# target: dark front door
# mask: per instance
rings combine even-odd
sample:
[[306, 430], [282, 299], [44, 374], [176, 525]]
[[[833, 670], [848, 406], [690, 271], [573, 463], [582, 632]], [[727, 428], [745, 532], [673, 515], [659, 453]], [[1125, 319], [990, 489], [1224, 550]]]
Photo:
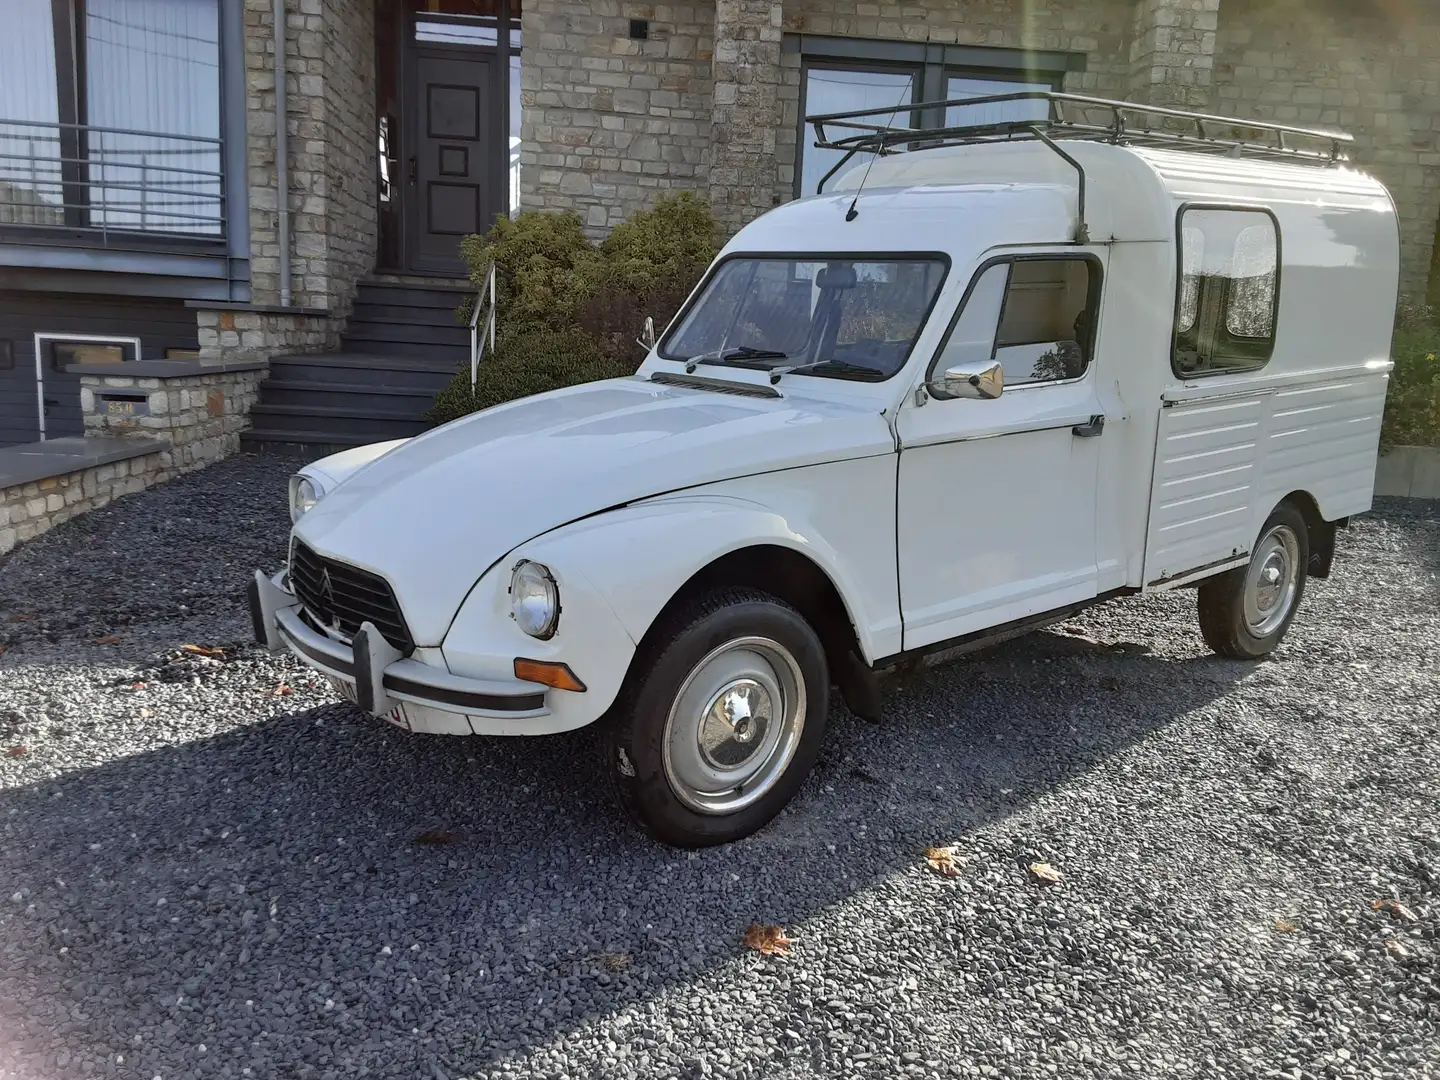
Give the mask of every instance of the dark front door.
[[460, 240], [467, 235], [486, 231], [500, 208], [497, 203], [493, 90], [495, 82], [492, 57], [476, 50], [416, 49], [412, 53], [410, 93], [413, 121], [408, 183], [408, 264], [414, 271], [464, 274], [464, 265], [459, 254]]

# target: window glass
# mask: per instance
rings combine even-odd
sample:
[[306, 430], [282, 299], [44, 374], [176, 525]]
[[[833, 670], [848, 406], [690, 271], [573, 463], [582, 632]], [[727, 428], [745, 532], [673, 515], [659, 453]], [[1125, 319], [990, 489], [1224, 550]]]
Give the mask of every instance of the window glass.
[[24, 3], [6, 6], [3, 29], [0, 38], [0, 123], [0, 223], [63, 225], [59, 129], [54, 126], [59, 120], [52, 11], [49, 3]]
[[[866, 118], [863, 122], [900, 127], [911, 125], [910, 110], [901, 107], [913, 101], [918, 80], [915, 72], [811, 67], [805, 71], [805, 116], [893, 107], [895, 112]], [[839, 150], [815, 148], [814, 125], [805, 125], [799, 145], [802, 195], [814, 195], [820, 181], [845, 155]], [[856, 154], [846, 168], [868, 161], [868, 155]], [[834, 137], [842, 137], [859, 132], [838, 128], [829, 133]]]
[[1278, 293], [1278, 264], [1279, 240], [1274, 219], [1264, 212], [1244, 210], [1194, 209], [1183, 211], [1180, 233], [1181, 286], [1176, 318], [1176, 345], [1173, 368], [1180, 377], [1263, 368], [1273, 353]]
[[995, 358], [1002, 363], [1006, 385], [1079, 378], [1087, 371], [1090, 356], [1094, 264], [1085, 258], [1023, 259], [1013, 263], [996, 338]]
[[91, 224], [118, 228], [220, 235], [221, 230], [220, 155], [220, 135], [219, 25], [217, 0], [87, 0], [85, 7], [85, 94], [91, 130], [88, 135]]
[[0, 339], [0, 370], [11, 370], [15, 367], [13, 342], [8, 339]]
[[[1049, 117], [1049, 104], [1042, 100], [1032, 100], [974, 106], [951, 106], [946, 109], [945, 126], [980, 125], [1025, 120], [1043, 120]], [[1010, 94], [1031, 91], [1049, 91], [1053, 87], [1047, 82], [1012, 81], [966, 76], [951, 76], [947, 78], [946, 100]]]
[[988, 362], [993, 358], [996, 334], [1012, 264], [1006, 262], [989, 267], [975, 284], [951, 328], [934, 366], [938, 372], [961, 365]]
[[123, 343], [84, 342], [57, 340], [50, 343], [51, 367], [58, 372], [72, 364], [118, 364], [126, 361], [129, 353], [133, 352], [133, 347]]
[[661, 345], [660, 355], [676, 361], [737, 350], [773, 354], [762, 357], [731, 356], [726, 361], [742, 366], [774, 367], [801, 364], [818, 365], [803, 374], [874, 382], [894, 375], [904, 364], [944, 278], [946, 265], [939, 260], [914, 258], [863, 260], [834, 259], [807, 261], [770, 257], [729, 259], [719, 267], [698, 298]]

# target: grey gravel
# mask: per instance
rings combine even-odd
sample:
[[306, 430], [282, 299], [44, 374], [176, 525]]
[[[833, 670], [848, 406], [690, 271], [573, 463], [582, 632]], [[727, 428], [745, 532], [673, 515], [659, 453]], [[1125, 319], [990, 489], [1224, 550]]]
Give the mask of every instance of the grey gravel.
[[[892, 689], [883, 723], [868, 725], [837, 708], [821, 764], [793, 806], [757, 838], [693, 855], [655, 847], [620, 822], [598, 783], [591, 735], [490, 741], [408, 736], [334, 702], [300, 664], [250, 648], [240, 592], [249, 570], [284, 557], [286, 459], [242, 456], [74, 521], [0, 562], [0, 750], [0, 809], [0, 1079], [66, 1077], [679, 1077], [1404, 1077], [1440, 1076], [1440, 803], [1440, 507], [1386, 501], [1347, 531], [1334, 579], [1313, 583], [1290, 639], [1271, 662], [1246, 666], [1209, 657], [1196, 631], [1193, 593], [1119, 603]], [[750, 921], [779, 923], [797, 940], [791, 957], [762, 957], [739, 945]], [[961, 875], [945, 878], [925, 867], [926, 845], [956, 843]], [[1050, 862], [1064, 880], [1043, 888], [1027, 873], [1030, 862]], [[177, 654], [185, 643], [231, 648], [219, 659]], [[415, 844], [424, 830], [447, 830], [451, 843]]]

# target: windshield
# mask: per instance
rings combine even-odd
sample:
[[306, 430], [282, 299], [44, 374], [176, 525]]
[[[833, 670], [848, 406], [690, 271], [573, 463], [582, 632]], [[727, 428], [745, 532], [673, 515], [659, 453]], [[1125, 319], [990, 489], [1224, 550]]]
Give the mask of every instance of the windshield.
[[876, 382], [896, 374], [904, 364], [945, 277], [946, 262], [937, 257], [908, 257], [871, 260], [746, 256], [722, 262], [696, 300], [659, 347], [664, 359], [761, 368], [809, 367], [794, 374]]

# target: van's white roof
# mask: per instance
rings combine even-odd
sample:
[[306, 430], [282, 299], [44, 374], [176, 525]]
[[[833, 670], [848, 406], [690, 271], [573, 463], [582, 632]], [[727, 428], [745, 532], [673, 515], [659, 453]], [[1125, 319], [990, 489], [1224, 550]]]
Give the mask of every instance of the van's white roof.
[[[968, 247], [1070, 241], [1078, 219], [1077, 170], [1040, 141], [1019, 142], [943, 147], [872, 159], [862, 155], [821, 194], [791, 202], [753, 222], [732, 242], [732, 248], [811, 250], [950, 250], [945, 235], [951, 226], [964, 228]], [[1386, 189], [1377, 180], [1347, 165], [1308, 164], [1071, 140], [1061, 145], [1086, 170], [1086, 217], [1092, 241], [1174, 241], [1177, 205], [1188, 202], [1258, 205], [1316, 214], [1362, 210], [1393, 218], [1394, 208]], [[856, 220], [844, 222], [844, 211], [864, 182]]]

